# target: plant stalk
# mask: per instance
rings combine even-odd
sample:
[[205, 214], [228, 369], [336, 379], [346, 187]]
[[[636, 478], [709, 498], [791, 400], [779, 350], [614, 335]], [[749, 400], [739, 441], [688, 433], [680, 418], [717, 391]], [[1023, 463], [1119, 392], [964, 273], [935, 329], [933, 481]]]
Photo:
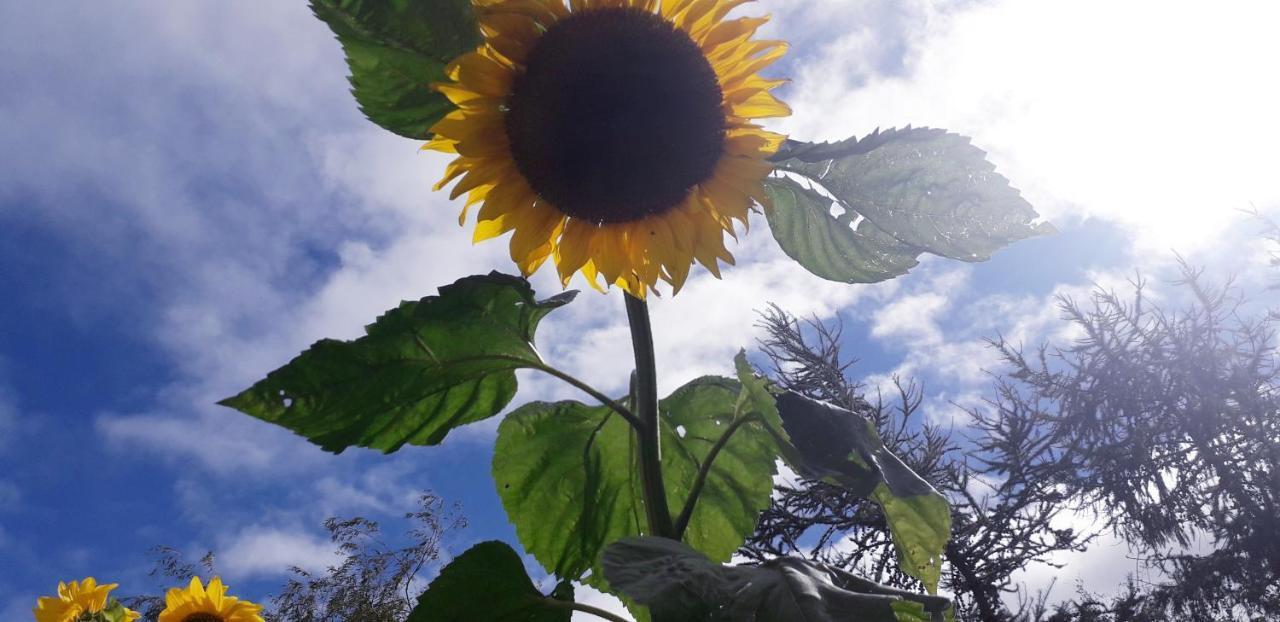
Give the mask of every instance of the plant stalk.
[[541, 601], [547, 606], [553, 608], [585, 612], [606, 620], [613, 622], [628, 622], [626, 619], [599, 608], [581, 603], [562, 601], [554, 598], [544, 597]]
[[625, 299], [636, 365], [634, 413], [641, 423], [637, 433], [641, 476], [647, 517], [652, 535], [673, 539], [678, 539], [667, 500], [661, 465], [661, 430], [658, 414], [656, 364], [650, 318], [646, 302], [627, 293]]

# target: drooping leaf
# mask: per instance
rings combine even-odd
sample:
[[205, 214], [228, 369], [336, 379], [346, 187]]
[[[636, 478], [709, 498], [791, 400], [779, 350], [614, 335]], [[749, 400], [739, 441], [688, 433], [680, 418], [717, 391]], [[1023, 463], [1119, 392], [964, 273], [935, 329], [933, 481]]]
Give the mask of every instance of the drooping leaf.
[[[895, 277], [914, 266], [914, 258], [925, 252], [965, 261], [986, 261], [994, 252], [1018, 240], [1054, 231], [1047, 223], [1036, 223], [1037, 213], [966, 137], [931, 128], [908, 128], [875, 133], [863, 139], [817, 145], [790, 143], [781, 153], [780, 169], [809, 179], [834, 197], [843, 213], [839, 218], [830, 216], [831, 201], [801, 186], [774, 179], [769, 183], [775, 199], [784, 199], [766, 212], [779, 243], [788, 254], [823, 278], [847, 282], [869, 282]], [[845, 233], [856, 224], [853, 236]], [[832, 233], [821, 228], [842, 229]]]
[[881, 230], [868, 220], [858, 222], [856, 228], [852, 225], [853, 212], [845, 211], [840, 218], [831, 214], [832, 200], [790, 178], [766, 179], [766, 188], [773, 202], [765, 209], [773, 235], [786, 253], [815, 275], [829, 280], [850, 283], [874, 283], [902, 275], [917, 265], [920, 250], [903, 243]]
[[662, 538], [626, 538], [610, 545], [603, 554], [603, 572], [612, 588], [649, 607], [657, 622], [833, 622], [851, 620], [862, 622], [941, 622], [951, 603], [945, 598], [920, 595], [876, 584], [843, 571], [799, 558], [779, 558], [757, 566], [728, 566], [715, 563], [685, 544]]
[[353, 341], [323, 340], [239, 395], [219, 403], [286, 428], [335, 453], [356, 445], [391, 452], [407, 444], [436, 445], [454, 428], [498, 414], [516, 392], [515, 369], [541, 366], [541, 360], [533, 344], [535, 330], [542, 317], [572, 300], [574, 291], [539, 302], [526, 280], [496, 273], [464, 278], [419, 301], [402, 303], [365, 328], [368, 335]]
[[311, 7], [316, 16], [330, 26], [344, 48], [351, 75], [352, 90], [361, 109], [370, 120], [388, 130], [407, 138], [428, 139], [430, 127], [455, 107], [445, 97], [431, 88], [432, 83], [445, 81], [445, 66], [460, 54], [474, 50], [482, 41], [471, 0], [311, 0]]
[[573, 592], [571, 583], [562, 582], [550, 597], [543, 596], [528, 577], [520, 557], [510, 546], [498, 541], [489, 541], [475, 545], [446, 566], [420, 597], [407, 622], [570, 622], [572, 611], [565, 607], [556, 607], [550, 600], [573, 602]]
[[950, 511], [946, 498], [905, 464], [882, 443], [872, 422], [847, 410], [788, 391], [777, 396], [778, 407], [784, 427], [803, 460], [797, 467], [804, 475], [841, 486], [880, 505], [886, 517], [904, 572], [922, 581], [931, 593], [935, 593], [941, 573], [942, 554], [950, 537], [951, 522]]
[[[526, 550], [555, 575], [576, 580], [596, 565], [605, 546], [618, 538], [648, 533], [632, 427], [606, 407], [591, 407], [577, 402], [532, 403], [515, 410], [500, 424], [493, 465], [494, 479], [505, 508]], [[741, 384], [727, 378], [704, 377], [680, 388], [661, 402], [663, 471], [670, 507], [676, 512], [683, 508], [710, 453], [716, 452], [688, 522], [685, 540], [717, 559], [727, 560], [754, 530], [759, 513], [769, 505], [778, 450], [773, 436], [764, 427], [769, 414], [760, 412], [748, 399], [739, 400]], [[598, 566], [587, 581], [600, 587]]]

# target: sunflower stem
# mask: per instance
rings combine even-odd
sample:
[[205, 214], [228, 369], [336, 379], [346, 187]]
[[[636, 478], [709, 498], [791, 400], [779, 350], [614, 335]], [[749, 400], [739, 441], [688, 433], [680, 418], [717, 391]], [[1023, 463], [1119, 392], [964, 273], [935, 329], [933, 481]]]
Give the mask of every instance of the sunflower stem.
[[661, 430], [658, 413], [656, 365], [651, 323], [647, 303], [643, 300], [626, 293], [625, 300], [636, 364], [634, 413], [641, 423], [637, 433], [641, 475], [647, 517], [652, 535], [674, 539], [678, 539], [667, 500], [661, 465]]

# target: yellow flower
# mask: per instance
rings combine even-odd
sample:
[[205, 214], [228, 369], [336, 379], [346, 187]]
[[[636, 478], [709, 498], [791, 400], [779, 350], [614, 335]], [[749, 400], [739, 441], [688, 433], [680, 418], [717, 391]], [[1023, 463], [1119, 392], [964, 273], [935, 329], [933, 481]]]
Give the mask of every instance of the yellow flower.
[[206, 589], [197, 576], [191, 579], [187, 589], [177, 588], [170, 589], [166, 595], [166, 608], [159, 615], [158, 622], [264, 622], [260, 614], [262, 606], [226, 595], [226, 588], [219, 577], [213, 577]]
[[448, 82], [434, 86], [458, 107], [431, 128], [434, 138], [423, 148], [456, 154], [437, 190], [456, 180], [451, 196], [469, 195], [459, 221], [465, 222], [468, 208], [481, 203], [474, 237], [477, 242], [511, 232], [510, 254], [526, 277], [552, 257], [564, 285], [580, 270], [595, 288], [614, 284], [641, 298], [661, 279], [679, 292], [695, 259], [719, 278], [719, 262], [734, 263], [724, 244], [724, 234], [735, 235], [735, 220], [745, 226], [754, 202], [767, 202], [761, 182], [773, 168], [768, 160], [786, 137], [761, 129], [752, 119], [789, 115], [791, 110], [769, 92], [785, 81], [765, 79], [756, 73], [783, 55], [784, 42], [751, 40], [765, 17], [725, 18], [731, 10], [751, 0], [474, 0], [485, 43], [447, 66]]
[[[87, 577], [83, 581], [59, 582], [57, 597], [40, 597], [37, 602], [37, 607], [33, 609], [36, 622], [74, 622], [84, 613], [93, 614], [103, 611], [107, 605], [109, 592], [119, 586], [115, 583], [99, 585], [93, 577]], [[141, 614], [126, 609], [126, 621], [136, 620]]]

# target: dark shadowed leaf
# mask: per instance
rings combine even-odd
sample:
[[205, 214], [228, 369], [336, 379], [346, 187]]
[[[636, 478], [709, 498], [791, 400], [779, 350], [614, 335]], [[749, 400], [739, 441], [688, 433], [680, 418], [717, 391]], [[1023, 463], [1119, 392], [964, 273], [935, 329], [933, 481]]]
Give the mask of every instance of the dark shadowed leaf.
[[921, 580], [932, 593], [936, 591], [941, 572], [942, 553], [950, 536], [951, 518], [947, 499], [907, 466], [882, 443], [872, 423], [857, 414], [825, 402], [815, 400], [787, 390], [776, 397], [784, 427], [802, 458], [802, 463], [794, 466], [807, 476], [841, 486], [860, 496], [874, 500], [883, 509], [904, 571]]
[[915, 594], [883, 586], [808, 560], [782, 557], [757, 566], [726, 566], [714, 562], [683, 543], [659, 538], [628, 538], [610, 545], [603, 555], [603, 571], [612, 588], [647, 606], [657, 622], [831, 622], [855, 620], [862, 622], [940, 622], [951, 605], [948, 599]]
[[[407, 622], [569, 622], [572, 612], [569, 608], [551, 606], [550, 599], [538, 591], [528, 576], [519, 555], [505, 543], [490, 540], [474, 546], [445, 567], [422, 595]], [[551, 595], [556, 600], [573, 602], [572, 585], [564, 581]]]
[[444, 68], [454, 58], [477, 47], [481, 38], [471, 0], [311, 0], [311, 7], [316, 16], [329, 25], [343, 46], [351, 73], [353, 92], [361, 109], [369, 119], [386, 129], [402, 136], [418, 139], [430, 138], [429, 127], [455, 107], [445, 97], [432, 89], [431, 84], [445, 80]]
[[[779, 168], [806, 178], [836, 199], [842, 215], [831, 217], [832, 202], [820, 193], [775, 179], [768, 184], [776, 203], [767, 212], [775, 237], [788, 254], [823, 278], [847, 282], [871, 282], [895, 277], [914, 266], [914, 257], [926, 252], [964, 261], [986, 261], [994, 252], [1018, 240], [1054, 231], [1050, 225], [1036, 222], [1038, 214], [966, 137], [927, 127], [878, 132], [863, 139], [818, 145], [790, 142], [780, 154]], [[837, 227], [838, 232], [820, 230]]]
[[544, 316], [573, 299], [574, 291], [539, 302], [529, 284], [521, 278], [496, 273], [465, 278], [440, 289], [439, 295], [401, 304], [365, 328], [368, 335], [354, 341], [323, 340], [239, 395], [219, 403], [289, 429], [334, 453], [356, 445], [391, 452], [407, 444], [436, 445], [454, 428], [498, 414], [514, 396], [517, 387], [514, 370], [542, 365], [533, 343], [536, 327]]
[[[524, 547], [557, 576], [575, 579], [594, 568], [588, 582], [603, 588], [597, 563], [604, 547], [615, 539], [648, 533], [632, 428], [609, 409], [570, 402], [526, 404], [508, 416], [500, 426], [492, 470], [500, 496]], [[679, 389], [659, 404], [663, 430], [663, 468], [670, 508], [679, 513], [695, 487], [699, 471], [711, 453], [716, 452], [687, 525], [686, 540], [715, 559], [728, 560], [755, 528], [759, 513], [769, 505], [778, 447], [766, 426], [777, 414], [765, 412], [753, 397], [741, 397], [742, 385], [727, 378], [703, 377]]]

